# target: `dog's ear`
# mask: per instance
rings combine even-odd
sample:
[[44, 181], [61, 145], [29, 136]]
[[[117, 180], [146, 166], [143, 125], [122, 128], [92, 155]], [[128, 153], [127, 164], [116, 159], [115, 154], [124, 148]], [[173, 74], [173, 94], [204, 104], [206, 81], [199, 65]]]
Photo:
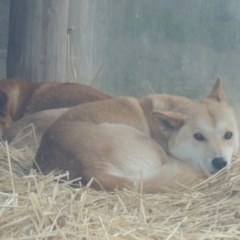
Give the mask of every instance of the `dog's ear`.
[[8, 98], [6, 92], [2, 90], [0, 90], [0, 116], [5, 116], [7, 107]]
[[227, 102], [225, 96], [224, 91], [223, 93], [222, 82], [222, 78], [220, 77], [218, 77], [216, 82], [211, 92], [208, 96], [208, 98], [213, 99], [219, 102]]
[[151, 114], [151, 116], [154, 122], [160, 129], [163, 135], [168, 138], [173, 131], [179, 129], [184, 125], [185, 121], [185, 120], [184, 116], [174, 112], [166, 112], [152, 111]]

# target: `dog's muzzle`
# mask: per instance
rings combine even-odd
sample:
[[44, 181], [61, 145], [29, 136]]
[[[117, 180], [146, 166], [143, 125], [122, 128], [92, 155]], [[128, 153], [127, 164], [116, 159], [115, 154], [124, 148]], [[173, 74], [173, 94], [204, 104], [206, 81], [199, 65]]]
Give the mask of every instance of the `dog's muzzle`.
[[214, 168], [218, 171], [225, 167], [227, 165], [227, 161], [222, 157], [218, 157], [220, 158], [215, 158], [212, 160], [212, 164]]

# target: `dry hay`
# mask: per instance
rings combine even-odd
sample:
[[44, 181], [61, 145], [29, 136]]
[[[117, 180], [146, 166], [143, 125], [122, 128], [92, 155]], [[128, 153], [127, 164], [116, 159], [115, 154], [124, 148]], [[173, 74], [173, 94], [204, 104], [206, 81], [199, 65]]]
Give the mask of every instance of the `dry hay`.
[[240, 161], [236, 159], [230, 172], [226, 174], [221, 173], [202, 182], [192, 187], [177, 191], [170, 191], [165, 194], [142, 194], [135, 191], [118, 191], [111, 193], [94, 191], [88, 187], [73, 189], [65, 183], [59, 184], [58, 180], [61, 175], [51, 174], [44, 176], [39, 175], [31, 171], [27, 176], [19, 170], [23, 168], [29, 169], [33, 158], [25, 151], [8, 150], [8, 146], [0, 146], [0, 239], [86, 239], [196, 239], [240, 239], [240, 206], [239, 202], [240, 192]]

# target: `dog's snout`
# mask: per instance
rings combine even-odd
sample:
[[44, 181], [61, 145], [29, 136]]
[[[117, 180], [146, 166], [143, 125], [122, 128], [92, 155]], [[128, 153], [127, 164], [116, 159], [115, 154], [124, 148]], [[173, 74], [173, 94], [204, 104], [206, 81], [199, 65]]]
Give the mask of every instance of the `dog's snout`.
[[226, 160], [222, 157], [218, 157], [220, 158], [216, 158], [212, 160], [212, 165], [213, 165], [215, 169], [220, 170], [226, 166], [227, 164]]

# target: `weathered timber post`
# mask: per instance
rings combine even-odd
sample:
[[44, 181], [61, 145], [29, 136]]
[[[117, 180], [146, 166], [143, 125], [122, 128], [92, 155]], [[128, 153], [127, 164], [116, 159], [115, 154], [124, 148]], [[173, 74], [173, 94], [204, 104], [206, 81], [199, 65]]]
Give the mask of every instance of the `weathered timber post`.
[[10, 4], [9, 25], [9, 34], [7, 60], [7, 77], [17, 77], [26, 79], [32, 81], [40, 82], [51, 81], [64, 81], [66, 73], [66, 55], [67, 33], [68, 10], [69, 0], [11, 0]]

